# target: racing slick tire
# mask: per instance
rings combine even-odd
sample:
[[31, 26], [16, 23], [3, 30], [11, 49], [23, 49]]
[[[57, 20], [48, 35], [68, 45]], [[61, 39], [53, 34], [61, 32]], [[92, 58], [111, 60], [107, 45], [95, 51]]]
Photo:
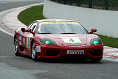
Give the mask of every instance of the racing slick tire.
[[37, 58], [36, 52], [35, 43], [34, 41], [32, 45], [32, 51], [31, 49], [32, 55], [32, 59], [35, 61], [39, 60]]
[[91, 62], [95, 63], [99, 63], [101, 61], [101, 57], [100, 59], [91, 59]]
[[16, 56], [20, 56], [18, 49], [19, 48], [18, 45], [18, 41], [16, 36], [14, 39], [14, 52]]

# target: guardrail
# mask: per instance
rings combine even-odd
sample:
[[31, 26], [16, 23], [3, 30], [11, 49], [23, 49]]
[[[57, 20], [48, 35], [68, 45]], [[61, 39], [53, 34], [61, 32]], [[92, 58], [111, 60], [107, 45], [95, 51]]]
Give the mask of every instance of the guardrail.
[[92, 8], [101, 9], [110, 10], [108, 9], [113, 10], [118, 10], [118, 0], [50, 0], [53, 1], [64, 4], [78, 6]]

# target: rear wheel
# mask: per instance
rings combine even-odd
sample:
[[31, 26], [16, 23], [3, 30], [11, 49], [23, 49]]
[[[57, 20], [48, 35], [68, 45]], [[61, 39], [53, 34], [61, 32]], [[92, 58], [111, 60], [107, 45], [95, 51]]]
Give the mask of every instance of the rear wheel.
[[17, 37], [15, 37], [14, 42], [14, 52], [16, 56], [20, 56], [18, 49], [18, 42]]
[[36, 53], [35, 42], [33, 42], [32, 47], [32, 51], [31, 49], [32, 53], [32, 59], [35, 61], [37, 61], [37, 57]]

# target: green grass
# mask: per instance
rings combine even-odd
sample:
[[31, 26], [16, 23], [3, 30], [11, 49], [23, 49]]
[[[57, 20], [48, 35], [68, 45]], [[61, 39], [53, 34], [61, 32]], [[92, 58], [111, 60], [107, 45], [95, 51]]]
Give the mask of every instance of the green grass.
[[[27, 25], [33, 21], [41, 19], [45, 19], [45, 17], [43, 15], [43, 6], [34, 6], [32, 7], [27, 9], [23, 11], [18, 15], [18, 19], [23, 23]], [[107, 46], [118, 48], [118, 38], [114, 38], [101, 35], [99, 35], [102, 40], [104, 45]]]
[[18, 15], [18, 19], [23, 23], [26, 25], [27, 25], [32, 22], [36, 20], [44, 19], [45, 17], [43, 15], [43, 6], [34, 6], [32, 7], [27, 9], [23, 11]]
[[118, 48], [118, 38], [114, 38], [101, 35], [97, 35], [102, 39], [104, 45], [107, 46]]

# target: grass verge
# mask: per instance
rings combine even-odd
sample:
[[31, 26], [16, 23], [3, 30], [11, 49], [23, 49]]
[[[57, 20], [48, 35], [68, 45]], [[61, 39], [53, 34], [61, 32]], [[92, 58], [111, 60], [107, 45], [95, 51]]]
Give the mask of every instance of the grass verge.
[[107, 46], [118, 48], [118, 38], [114, 38], [101, 35], [97, 35], [102, 39], [104, 45]]
[[32, 6], [32, 7], [27, 9], [23, 11], [18, 15], [18, 19], [23, 23], [26, 25], [27, 25], [36, 20], [45, 19], [45, 17], [43, 15], [43, 6]]
[[[34, 6], [32, 7], [27, 9], [23, 11], [18, 15], [18, 19], [23, 23], [26, 25], [27, 25], [33, 21], [42, 19], [46, 19], [45, 18], [43, 15], [43, 6]], [[102, 40], [105, 46], [108, 46], [118, 48], [118, 38], [114, 38], [101, 35], [97, 35], [99, 36], [100, 36], [100, 37]]]

